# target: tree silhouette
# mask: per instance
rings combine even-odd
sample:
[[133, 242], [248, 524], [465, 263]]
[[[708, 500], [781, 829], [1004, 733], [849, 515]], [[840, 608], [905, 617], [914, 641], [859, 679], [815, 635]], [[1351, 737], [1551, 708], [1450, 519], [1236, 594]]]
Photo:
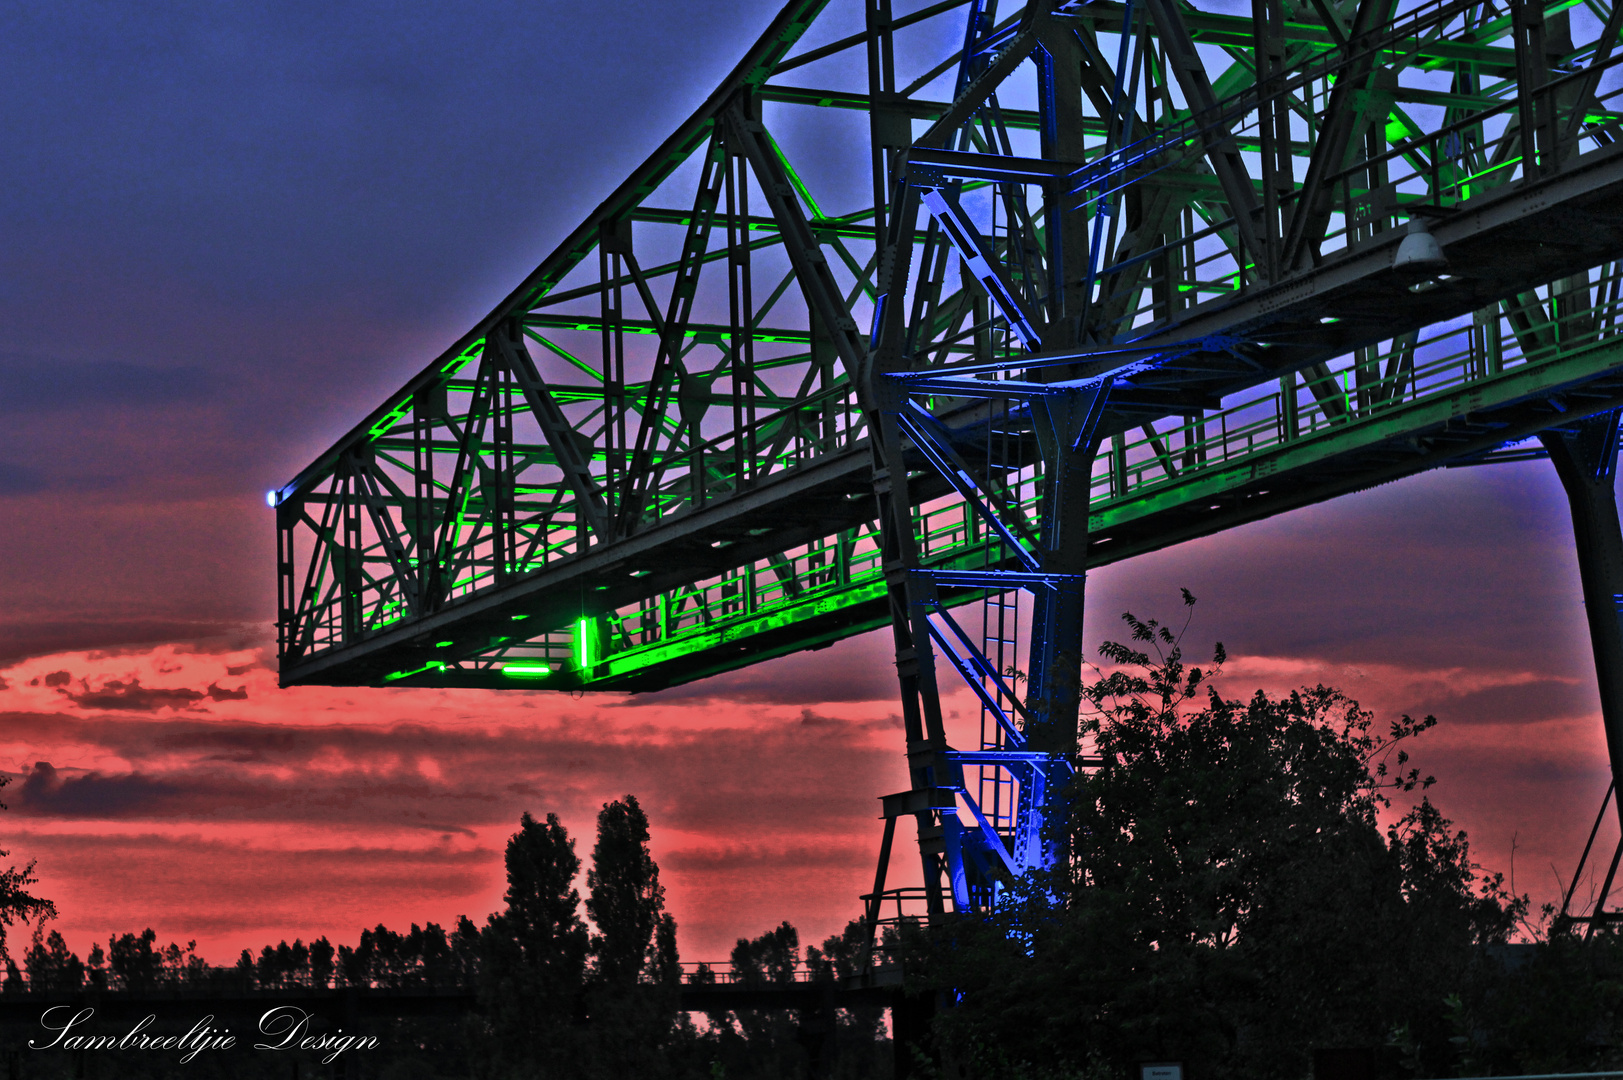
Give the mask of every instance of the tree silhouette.
[[648, 849], [650, 835], [647, 818], [634, 796], [628, 794], [624, 799], [605, 804], [599, 814], [597, 840], [593, 853], [593, 865], [588, 874], [589, 896], [586, 907], [598, 931], [591, 939], [596, 981], [609, 986], [623, 987], [637, 984], [649, 970], [654, 933], [664, 911], [664, 891], [659, 882], [659, 871]]
[[589, 895], [586, 906], [597, 931], [590, 940], [593, 964], [587, 998], [593, 1074], [606, 1077], [667, 1075], [671, 1072], [670, 1050], [677, 1030], [676, 1012], [680, 975], [674, 919], [664, 912], [664, 891], [659, 882], [659, 870], [649, 851], [650, 832], [647, 817], [633, 795], [603, 805], [597, 820], [597, 839], [588, 876]]
[[543, 825], [526, 812], [506, 848], [506, 910], [491, 917], [483, 934], [484, 958], [481, 999], [495, 1035], [494, 1072], [500, 1076], [550, 1077], [579, 1075], [580, 1055], [575, 1023], [581, 1009], [589, 934], [579, 916], [580, 895], [572, 883], [581, 866], [573, 842], [556, 815], [550, 814]]
[[1089, 689], [1098, 711], [1089, 730], [1101, 766], [1071, 783], [1056, 830], [1071, 854], [1054, 872], [1016, 883], [1006, 903], [984, 920], [964, 920], [945, 931], [933, 955], [937, 988], [952, 988], [958, 1005], [940, 1022], [956, 1047], [995, 1074], [1042, 1062], [1120, 1073], [1141, 1060], [1182, 1060], [1192, 1076], [1267, 1078], [1305, 1075], [1312, 1046], [1373, 1046], [1400, 1037], [1426, 1069], [1448, 1071], [1452, 1034], [1443, 1000], [1468, 978], [1484, 946], [1503, 942], [1526, 903], [1506, 894], [1500, 878], [1478, 876], [1465, 841], [1426, 799], [1382, 829], [1388, 793], [1413, 794], [1431, 784], [1409, 765], [1403, 744], [1435, 722], [1402, 718], [1383, 733], [1354, 701], [1320, 685], [1277, 698], [1226, 699], [1203, 687], [1210, 673], [1184, 666], [1176, 635], [1156, 623], [1126, 616], [1133, 642], [1100, 649], [1119, 668]]
[[142, 934], [126, 933], [116, 938], [109, 938], [109, 966], [117, 986], [131, 990], [151, 990], [161, 983], [163, 953], [153, 948], [156, 938], [155, 931], [149, 927]]
[[85, 971], [83, 962], [71, 952], [61, 934], [53, 929], [48, 936], [42, 938], [40, 926], [36, 931], [32, 945], [25, 957], [24, 964], [30, 986], [36, 989], [77, 989], [82, 985]]

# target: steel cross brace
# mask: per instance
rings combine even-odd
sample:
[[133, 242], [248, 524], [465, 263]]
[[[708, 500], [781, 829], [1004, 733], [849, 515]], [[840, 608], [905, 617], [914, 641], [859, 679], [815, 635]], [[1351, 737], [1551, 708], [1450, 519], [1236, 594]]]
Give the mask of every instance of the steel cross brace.
[[1042, 348], [1041, 320], [1027, 305], [997, 267], [991, 249], [962, 208], [956, 195], [948, 188], [926, 187], [921, 194], [923, 203], [941, 227], [943, 235], [962, 260], [969, 273], [981, 286], [1028, 350], [1035, 352]]

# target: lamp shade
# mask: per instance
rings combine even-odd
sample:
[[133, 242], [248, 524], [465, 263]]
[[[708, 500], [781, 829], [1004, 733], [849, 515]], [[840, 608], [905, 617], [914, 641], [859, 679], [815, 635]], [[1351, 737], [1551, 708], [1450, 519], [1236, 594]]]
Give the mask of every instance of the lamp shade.
[[1409, 220], [1407, 232], [1394, 255], [1392, 268], [1400, 278], [1410, 282], [1426, 279], [1447, 270], [1448, 262], [1439, 244], [1429, 231], [1423, 219], [1416, 217]]

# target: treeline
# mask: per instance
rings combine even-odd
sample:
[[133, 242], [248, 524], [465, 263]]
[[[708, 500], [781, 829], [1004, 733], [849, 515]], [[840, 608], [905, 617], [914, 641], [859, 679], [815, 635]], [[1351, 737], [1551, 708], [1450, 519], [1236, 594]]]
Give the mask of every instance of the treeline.
[[208, 985], [251, 989], [334, 989], [350, 987], [471, 989], [477, 986], [482, 943], [481, 930], [464, 915], [449, 934], [439, 924], [413, 925], [403, 934], [381, 925], [361, 932], [358, 947], [335, 946], [324, 936], [307, 944], [300, 940], [265, 946], [257, 956], [245, 948], [233, 967], [210, 966], [196, 952], [196, 941], [159, 947], [153, 929], [111, 937], [105, 950], [97, 943], [84, 961], [71, 951], [58, 931], [36, 934], [20, 966], [8, 958], [5, 987], [12, 990], [59, 990], [83, 988], [134, 991]]
[[[582, 867], [573, 840], [555, 814], [540, 822], [526, 812], [505, 850], [505, 905], [480, 927], [464, 915], [449, 931], [434, 922], [399, 933], [382, 925], [362, 932], [357, 946], [334, 945], [325, 937], [244, 950], [233, 967], [211, 967], [196, 952], [196, 943], [159, 945], [153, 929], [113, 937], [80, 960], [58, 932], [37, 929], [21, 966], [7, 959], [6, 990], [130, 990], [208, 988], [227, 991], [340, 988], [418, 988], [475, 994], [479, 1008], [464, 1018], [395, 1021], [383, 1033], [383, 1058], [396, 1059], [415, 1077], [478, 1077], [493, 1080], [542, 1080], [553, 1077], [772, 1080], [808, 1075], [813, 1051], [834, 1068], [824, 1074], [853, 1080], [890, 1075], [889, 1047], [882, 1008], [841, 1010], [809, 1046], [806, 1023], [794, 1010], [741, 1010], [697, 1023], [678, 1008], [682, 975], [675, 920], [666, 910], [646, 817], [634, 795], [602, 806], [584, 900], [574, 885]], [[753, 939], [739, 939], [730, 958], [730, 980], [762, 984], [794, 982], [803, 962], [814, 977], [834, 980], [854, 973], [865, 941], [861, 923], [802, 951], [797, 930], [787, 922]], [[693, 982], [717, 982], [720, 974], [699, 965]]]

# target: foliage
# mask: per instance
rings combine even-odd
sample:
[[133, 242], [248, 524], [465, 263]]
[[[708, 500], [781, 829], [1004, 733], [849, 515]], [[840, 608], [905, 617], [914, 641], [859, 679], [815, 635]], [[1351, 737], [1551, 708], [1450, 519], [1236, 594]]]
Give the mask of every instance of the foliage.
[[1460, 1068], [1473, 1075], [1598, 1071], [1623, 1067], [1623, 940], [1614, 929], [1599, 931], [1588, 942], [1573, 932], [1556, 932], [1539, 942], [1490, 951], [1474, 976], [1449, 1003]]
[[[32, 920], [42, 921], [54, 917], [57, 913], [54, 903], [26, 891], [26, 887], [37, 883], [36, 862], [32, 860], [21, 869], [11, 865], [0, 871], [0, 958], [7, 957], [6, 942], [8, 929], [17, 923]], [[0, 790], [11, 782], [11, 777], [0, 776]], [[0, 860], [9, 857], [9, 851], [0, 849]], [[6, 808], [4, 803], [0, 803], [0, 809]]]
[[[807, 1075], [814, 1058], [827, 1075], [842, 1080], [890, 1075], [890, 1044], [884, 1030], [884, 1008], [864, 1007], [826, 1013], [815, 1010], [735, 1010], [705, 1034], [694, 1039], [684, 1061], [709, 1062], [714, 1073], [739, 1080], [750, 1078], [769, 1080]], [[730, 958], [732, 979], [747, 985], [785, 985], [806, 974], [816, 981], [841, 979], [856, 974], [866, 940], [865, 924], [853, 919], [840, 934], [829, 935], [820, 946], [804, 947], [805, 973], [799, 972], [801, 951], [799, 930], [786, 921], [754, 938], [738, 938]], [[703, 1070], [689, 1069], [689, 1075], [704, 1075]]]
[[[575, 842], [555, 814], [540, 821], [525, 813], [505, 850], [507, 885], [504, 907], [482, 929], [463, 916], [450, 931], [432, 922], [399, 933], [383, 925], [361, 931], [357, 946], [335, 945], [325, 937], [245, 949], [232, 969], [208, 968], [191, 944], [160, 946], [155, 930], [115, 935], [81, 962], [59, 933], [37, 929], [24, 961], [28, 986], [36, 990], [100, 989], [149, 991], [188, 985], [230, 997], [249, 991], [417, 988], [475, 992], [480, 1008], [466, 1017], [369, 1021], [367, 1031], [382, 1038], [384, 1050], [372, 1059], [380, 1077], [477, 1077], [481, 1080], [531, 1080], [539, 1076], [776, 1079], [806, 1076], [813, 1056], [822, 1054], [836, 1080], [889, 1075], [889, 1054], [880, 1007], [801, 1015], [787, 1010], [762, 1010], [727, 1018], [702, 1030], [678, 1010], [682, 978], [675, 919], [663, 909], [664, 893], [651, 852], [649, 823], [636, 799], [629, 796], [603, 806], [588, 881], [591, 928], [582, 918]], [[787, 922], [753, 939], [740, 939], [733, 956], [734, 977], [765, 983], [794, 981], [801, 951], [798, 931]], [[866, 940], [862, 923], [856, 922], [804, 952], [806, 964], [819, 980], [854, 975]], [[186, 1075], [259, 1076], [259, 1058], [189, 1063]], [[122, 1076], [167, 1076], [166, 1066], [150, 1056], [115, 1062]], [[24, 989], [24, 972], [12, 963], [6, 978], [9, 992]]]
[[777, 927], [753, 939], [738, 938], [730, 958], [731, 968], [737, 980], [749, 984], [792, 982], [799, 962], [799, 932], [787, 920]]
[[1311, 1047], [1377, 1045], [1401, 1029], [1427, 1066], [1443, 1066], [1454, 1052], [1444, 999], [1466, 978], [1483, 944], [1502, 943], [1526, 907], [1495, 877], [1479, 878], [1466, 841], [1425, 797], [1383, 831], [1379, 823], [1390, 794], [1422, 791], [1433, 783], [1410, 765], [1404, 743], [1436, 722], [1405, 717], [1380, 732], [1369, 713], [1339, 692], [1317, 685], [1275, 700], [1259, 691], [1248, 701], [1227, 700], [1206, 685], [1214, 671], [1186, 666], [1174, 632], [1129, 614], [1130, 644], [1109, 643], [1101, 652], [1118, 667], [1089, 687], [1096, 711], [1086, 732], [1102, 765], [1072, 782], [1056, 827], [1071, 857], [1060, 871], [1021, 882], [1011, 902], [987, 920], [955, 924], [931, 957], [933, 985], [955, 988], [962, 1002], [941, 1024], [951, 1049], [1008, 1073], [1033, 1064], [1120, 1072], [1141, 1060], [1183, 1060], [1191, 1075], [1303, 1076]]
[[[885, 1009], [879, 1005], [838, 1010], [834, 1035], [837, 1045], [836, 1059], [845, 1075], [862, 1076], [879, 1075], [887, 1070], [891, 1049], [885, 1027]], [[867, 936], [866, 923], [862, 920], [850, 920], [841, 933], [827, 937], [821, 947], [806, 946], [806, 963], [819, 979], [845, 980], [860, 973]], [[887, 932], [887, 941], [893, 936]]]
[[[111, 988], [138, 991], [151, 990], [166, 986], [175, 986], [202, 981], [209, 970], [203, 958], [196, 954], [196, 941], [189, 942], [184, 949], [173, 941], [167, 947], [155, 948], [156, 932], [149, 927], [139, 935], [128, 933], [108, 939], [107, 962]], [[93, 953], [92, 968], [98, 967]]]

